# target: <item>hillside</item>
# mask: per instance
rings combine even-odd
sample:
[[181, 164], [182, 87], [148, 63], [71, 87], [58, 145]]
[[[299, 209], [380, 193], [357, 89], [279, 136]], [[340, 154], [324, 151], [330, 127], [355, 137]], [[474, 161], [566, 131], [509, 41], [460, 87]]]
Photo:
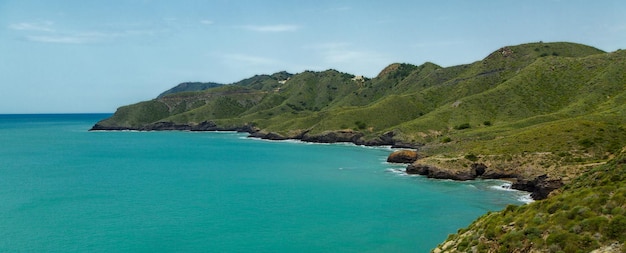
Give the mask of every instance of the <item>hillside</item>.
[[568, 185], [559, 193], [545, 200], [521, 206], [508, 206], [504, 211], [489, 213], [474, 222], [466, 229], [460, 229], [457, 234], [449, 236], [446, 242], [439, 245], [433, 252], [593, 252], [626, 252], [626, 184], [626, 151], [603, 166], [597, 167], [581, 176]]
[[625, 120], [625, 51], [606, 53], [588, 46], [571, 43], [540, 43], [504, 47], [495, 51], [482, 60], [469, 64], [444, 68], [429, 62], [418, 66], [407, 64], [391, 64], [373, 79], [357, 78], [353, 75], [333, 70], [318, 72], [307, 71], [293, 75], [285, 72], [255, 76], [236, 83], [195, 91], [185, 89], [161, 96], [156, 99], [122, 107], [110, 118], [97, 123], [94, 129], [132, 129], [157, 130], [162, 127], [198, 130], [225, 129], [246, 129], [258, 136], [276, 139], [292, 138], [326, 142], [348, 141], [360, 144], [417, 147], [432, 159], [422, 161], [436, 166], [438, 154], [449, 158], [475, 154], [483, 163], [500, 166], [497, 160], [512, 160], [509, 156], [543, 154], [531, 160], [547, 165], [560, 164], [571, 160], [575, 163], [604, 161], [626, 143], [623, 129]]

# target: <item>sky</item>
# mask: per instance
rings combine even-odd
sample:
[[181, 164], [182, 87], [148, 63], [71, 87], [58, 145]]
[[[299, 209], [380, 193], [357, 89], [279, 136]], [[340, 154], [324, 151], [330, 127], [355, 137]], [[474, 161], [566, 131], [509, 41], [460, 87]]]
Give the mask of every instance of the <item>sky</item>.
[[111, 113], [121, 106], [155, 98], [160, 93], [182, 82], [193, 81], [231, 83], [259, 74], [270, 74], [281, 71], [297, 73], [307, 70], [318, 71], [334, 69], [356, 75], [374, 77], [387, 65], [397, 62], [419, 65], [429, 61], [444, 67], [475, 62], [504, 46], [541, 41], [548, 42], [565, 41], [586, 44], [608, 52], [626, 48], [626, 0], [531, 0], [527, 1], [449, 0], [436, 1], [404, 0], [385, 1], [355, 0], [277, 1], [237, 0], [112, 0], [108, 1], [58, 0], [0, 0], [0, 113]]

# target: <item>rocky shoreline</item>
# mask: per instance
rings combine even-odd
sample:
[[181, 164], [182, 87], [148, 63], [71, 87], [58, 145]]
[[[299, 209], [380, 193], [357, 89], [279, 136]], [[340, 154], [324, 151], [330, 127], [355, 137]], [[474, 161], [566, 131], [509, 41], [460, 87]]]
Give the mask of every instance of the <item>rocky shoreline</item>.
[[468, 168], [459, 170], [430, 165], [421, 163], [419, 159], [421, 158], [420, 154], [416, 151], [412, 150], [400, 150], [393, 152], [386, 161], [394, 163], [403, 163], [407, 164], [406, 173], [420, 175], [435, 179], [447, 179], [461, 181], [480, 179], [502, 179], [512, 181], [511, 189], [529, 192], [534, 200], [539, 200], [547, 198], [550, 193], [564, 185], [561, 179], [551, 179], [545, 174], [533, 177], [523, 176], [518, 173], [511, 171], [505, 171], [498, 169], [491, 168], [483, 163], [471, 163]]
[[518, 174], [505, 172], [489, 168], [483, 163], [472, 163], [467, 170], [452, 170], [440, 168], [435, 166], [412, 163], [407, 166], [406, 171], [407, 174], [415, 174], [427, 176], [428, 178], [441, 179], [448, 179], [462, 181], [480, 179], [502, 179], [512, 181], [511, 189], [526, 191], [531, 193], [531, 197], [535, 200], [539, 200], [547, 198], [550, 193], [564, 185], [561, 179], [551, 179], [545, 174], [540, 175], [532, 178], [527, 178]]
[[236, 126], [228, 127], [219, 126], [213, 122], [209, 121], [205, 121], [197, 124], [179, 124], [171, 122], [158, 122], [138, 127], [116, 126], [108, 126], [99, 124], [95, 124], [89, 131], [122, 131], [126, 130], [143, 131], [229, 131], [244, 132], [250, 134], [250, 137], [272, 140], [288, 140], [292, 139], [306, 142], [323, 143], [333, 143], [346, 142], [353, 143], [357, 145], [374, 146], [390, 146], [393, 148], [411, 148], [416, 149], [420, 146], [402, 142], [394, 138], [395, 134], [392, 132], [388, 132], [374, 139], [366, 140], [363, 133], [349, 129], [333, 131], [328, 131], [318, 134], [312, 134], [308, 131], [295, 131], [287, 135], [266, 131], [251, 125]]
[[265, 131], [254, 126], [248, 125], [229, 127], [222, 127], [209, 120], [198, 124], [178, 124], [171, 122], [158, 122], [140, 127], [104, 126], [96, 123], [89, 131], [122, 131], [126, 130], [145, 131], [232, 131], [249, 133], [249, 137], [270, 140], [287, 140], [292, 139], [316, 143], [335, 143], [346, 142], [358, 145], [373, 146], [390, 146], [394, 148], [408, 148], [412, 150], [401, 150], [393, 152], [388, 158], [387, 162], [408, 164], [405, 173], [410, 174], [416, 174], [435, 179], [449, 179], [459, 181], [482, 179], [506, 179], [512, 181], [512, 189], [530, 192], [533, 199], [538, 200], [545, 199], [553, 191], [565, 185], [561, 179], [552, 179], [544, 174], [533, 177], [524, 176], [514, 172], [493, 169], [482, 163], [472, 163], [467, 169], [452, 169], [420, 163], [421, 156], [417, 151], [421, 146], [402, 142], [394, 138], [394, 132], [388, 132], [374, 139], [366, 140], [361, 132], [350, 130], [327, 131], [319, 134], [311, 134], [307, 131], [295, 131], [289, 135], [282, 135], [277, 133]]

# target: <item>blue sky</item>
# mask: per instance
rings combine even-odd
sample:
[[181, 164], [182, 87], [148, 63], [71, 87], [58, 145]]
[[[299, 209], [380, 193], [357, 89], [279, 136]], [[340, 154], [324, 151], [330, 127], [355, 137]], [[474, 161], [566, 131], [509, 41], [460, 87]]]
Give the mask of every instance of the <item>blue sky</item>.
[[456, 1], [452, 0], [436, 1], [399, 0], [393, 1], [338, 0], [334, 1], [244, 1], [214, 0], [200, 1], [136, 0], [90, 1], [74, 0], [60, 1], [0, 0], [0, 113], [42, 113], [113, 112], [120, 106], [154, 98], [163, 91], [185, 81], [197, 81], [231, 83], [258, 74], [269, 74], [284, 70], [294, 73], [310, 70], [319, 71], [329, 69], [373, 77], [386, 66], [397, 61], [418, 65], [429, 61], [445, 67], [478, 61], [502, 46], [541, 41], [567, 41], [587, 44], [609, 52], [626, 47], [626, 0], [590, 1], [564, 0], [524, 1]]

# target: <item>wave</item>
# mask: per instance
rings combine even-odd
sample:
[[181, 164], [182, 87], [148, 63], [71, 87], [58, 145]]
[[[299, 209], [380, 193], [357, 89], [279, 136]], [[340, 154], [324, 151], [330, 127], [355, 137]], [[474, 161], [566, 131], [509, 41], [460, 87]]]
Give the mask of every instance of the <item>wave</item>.
[[490, 188], [495, 190], [510, 191], [518, 191], [512, 188], [512, 183], [508, 182], [502, 182], [502, 184], [497, 185], [493, 185], [488, 188]]
[[526, 204], [530, 203], [535, 201], [531, 198], [531, 194], [524, 191], [517, 190], [512, 188], [512, 183], [507, 181], [505, 181], [498, 185], [493, 185], [488, 188], [490, 188], [495, 190], [511, 192], [515, 192], [519, 193], [519, 197], [517, 197], [517, 200]]
[[242, 139], [246, 139], [263, 141], [270, 142], [281, 142], [292, 143], [312, 145], [329, 145], [344, 146], [357, 147], [369, 149], [387, 150], [390, 151], [400, 150], [403, 148], [394, 148], [390, 145], [373, 146], [363, 145], [358, 145], [351, 142], [338, 142], [332, 143], [314, 142], [310, 142], [304, 141], [297, 139], [273, 140], [266, 139], [255, 137], [251, 137], [247, 135], [239, 138]]
[[395, 174], [393, 175], [404, 177], [420, 177], [420, 175], [411, 174], [407, 174], [404, 169], [392, 168], [389, 168], [385, 169], [385, 172]]
[[518, 198], [517, 200], [526, 204], [534, 202], [535, 200], [532, 198], [530, 193], [526, 194], [525, 194], [519, 197]]
[[242, 136], [238, 138], [248, 140], [253, 140], [267, 142], [277, 142], [290, 143], [297, 144], [316, 145], [331, 145], [334, 143], [323, 143], [307, 142], [300, 140], [295, 139], [275, 140], [266, 139], [255, 137], [251, 137], [247, 135], [246, 136]]

